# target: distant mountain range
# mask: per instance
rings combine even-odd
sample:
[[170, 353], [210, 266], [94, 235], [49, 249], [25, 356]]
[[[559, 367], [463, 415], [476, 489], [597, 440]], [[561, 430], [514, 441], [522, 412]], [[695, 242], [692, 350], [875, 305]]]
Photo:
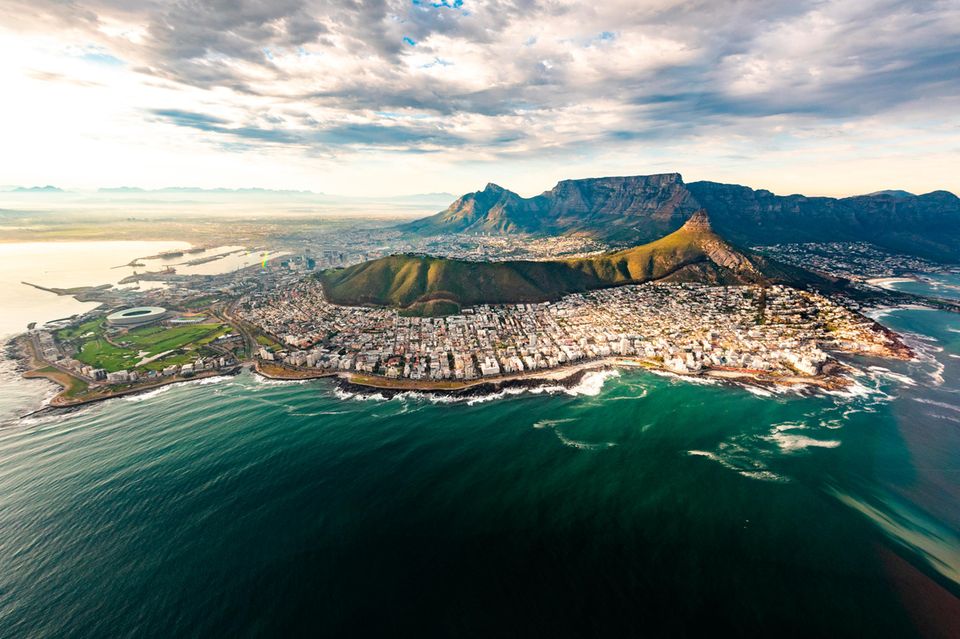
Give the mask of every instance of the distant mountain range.
[[64, 192], [62, 188], [50, 185], [45, 186], [21, 187], [15, 187], [11, 192], [18, 193], [60, 193]]
[[342, 269], [327, 270], [318, 275], [328, 299], [337, 304], [391, 306], [413, 315], [440, 315], [458, 312], [461, 307], [486, 303], [520, 303], [552, 300], [571, 293], [650, 281], [673, 282], [697, 282], [724, 285], [781, 282], [799, 286], [816, 285], [829, 288], [833, 282], [803, 270], [780, 264], [752, 252], [737, 249], [714, 232], [705, 211], [693, 212], [678, 230], [649, 244], [590, 257], [548, 261], [473, 262], [418, 255], [394, 255]]
[[560, 181], [553, 189], [528, 199], [492, 183], [481, 191], [465, 194], [440, 213], [399, 226], [404, 231], [425, 235], [448, 233], [478, 233], [585, 234], [613, 243], [626, 245], [647, 242], [679, 228], [696, 211], [705, 207], [716, 230], [730, 240], [746, 246], [780, 243], [848, 241], [868, 241], [886, 249], [942, 261], [960, 261], [960, 198], [944, 190], [916, 196], [905, 191], [884, 191], [846, 198], [783, 196], [743, 186], [704, 181], [686, 184], [678, 173], [645, 176], [611, 177]]
[[269, 189], [253, 187], [247, 188], [212, 188], [190, 187], [166, 187], [155, 189], [146, 189], [139, 187], [120, 186], [122, 187], [103, 187], [98, 189], [97, 193], [112, 194], [132, 194], [165, 193], [228, 194], [264, 195], [279, 196], [283, 195], [298, 196], [322, 195], [323, 194], [305, 190]]

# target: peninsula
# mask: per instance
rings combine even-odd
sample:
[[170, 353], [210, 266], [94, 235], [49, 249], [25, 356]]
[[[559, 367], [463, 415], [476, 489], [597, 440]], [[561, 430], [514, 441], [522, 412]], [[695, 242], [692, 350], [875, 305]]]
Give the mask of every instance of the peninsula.
[[352, 382], [383, 388], [453, 391], [484, 383], [556, 376], [556, 372], [586, 366], [638, 365], [681, 374], [736, 378], [747, 377], [767, 383], [838, 385], [841, 368], [831, 354], [837, 352], [906, 358], [912, 353], [896, 336], [869, 319], [814, 290], [842, 289], [842, 281], [782, 264], [752, 252], [736, 249], [712, 230], [706, 211], [697, 211], [680, 229], [652, 243], [624, 250], [565, 260], [478, 262], [413, 255], [395, 255], [341, 269], [327, 270], [286, 290], [244, 298], [237, 311], [244, 321], [283, 346], [280, 350], [261, 347], [256, 356], [275, 376], [344, 375]]
[[[767, 384], [836, 387], [848, 382], [839, 358], [844, 354], [907, 358], [913, 355], [897, 336], [860, 313], [861, 304], [923, 303], [931, 307], [958, 310], [957, 302], [888, 291], [873, 286], [866, 274], [894, 276], [933, 264], [915, 254], [893, 255], [871, 243], [787, 243], [743, 249], [727, 238], [731, 223], [731, 206], [743, 212], [744, 200], [715, 200], [708, 213], [701, 205], [707, 191], [671, 175], [566, 181], [532, 205], [493, 187], [453, 204], [447, 211], [400, 228], [344, 232], [335, 227], [306, 246], [277, 245], [287, 256], [215, 276], [190, 276], [170, 270], [135, 277], [162, 281], [165, 286], [141, 290], [104, 286], [46, 290], [100, 302], [106, 309], [36, 328], [18, 341], [31, 376], [46, 377], [65, 388], [50, 405], [68, 406], [251, 367], [265, 376], [287, 379], [329, 378], [389, 391], [475, 392], [493, 386], [566, 381], [597, 367], [639, 366], [679, 374]], [[113, 325], [104, 314], [140, 306], [163, 307], [171, 311], [149, 326]], [[626, 248], [611, 239], [661, 232], [659, 238]], [[759, 206], [773, 206], [763, 191], [754, 191]], [[863, 196], [880, 207], [890, 194]], [[857, 256], [847, 261], [835, 259], [836, 251]], [[814, 221], [817, 209], [796, 209]], [[897, 205], [920, 206], [904, 195]]]

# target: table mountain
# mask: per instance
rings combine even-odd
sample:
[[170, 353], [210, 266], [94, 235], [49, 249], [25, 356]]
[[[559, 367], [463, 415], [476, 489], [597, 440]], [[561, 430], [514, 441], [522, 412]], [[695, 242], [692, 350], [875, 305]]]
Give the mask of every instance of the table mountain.
[[744, 245], [803, 242], [868, 241], [886, 249], [944, 261], [960, 261], [960, 198], [943, 190], [916, 196], [900, 190], [839, 199], [798, 195], [781, 196], [744, 186], [704, 181], [685, 184], [678, 173], [656, 175], [565, 180], [542, 194], [527, 199], [492, 183], [482, 191], [466, 194], [438, 214], [402, 225], [401, 230], [426, 235], [449, 233], [506, 233], [555, 234], [582, 233], [616, 244], [635, 244], [647, 242], [679, 228], [695, 211], [706, 207], [717, 230], [731, 240]]
[[602, 235], [605, 239], [618, 238], [634, 243], [649, 241], [677, 229], [700, 207], [684, 184], [679, 173], [645, 176], [615, 177], [561, 181], [552, 189], [531, 198], [525, 198], [494, 184], [488, 184], [484, 190], [462, 196], [444, 211], [433, 216], [405, 224], [404, 230], [424, 234], [457, 233], [505, 233], [518, 232], [544, 234], [579, 232]]

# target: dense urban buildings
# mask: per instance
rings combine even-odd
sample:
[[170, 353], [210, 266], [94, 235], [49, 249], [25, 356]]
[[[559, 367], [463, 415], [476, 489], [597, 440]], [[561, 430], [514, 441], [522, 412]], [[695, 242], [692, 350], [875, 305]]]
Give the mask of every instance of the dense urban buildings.
[[259, 349], [259, 357], [293, 366], [365, 373], [414, 380], [467, 380], [548, 369], [582, 361], [610, 357], [630, 357], [653, 363], [678, 373], [693, 373], [708, 367], [804, 376], [816, 376], [828, 358], [826, 349], [889, 355], [897, 342], [876, 328], [875, 323], [817, 294], [780, 286], [715, 287], [693, 284], [640, 284], [567, 296], [553, 303], [475, 306], [458, 315], [442, 317], [406, 317], [392, 309], [336, 306], [326, 301], [320, 284], [309, 278], [286, 291], [247, 296], [241, 305], [241, 316], [284, 345], [284, 350]]

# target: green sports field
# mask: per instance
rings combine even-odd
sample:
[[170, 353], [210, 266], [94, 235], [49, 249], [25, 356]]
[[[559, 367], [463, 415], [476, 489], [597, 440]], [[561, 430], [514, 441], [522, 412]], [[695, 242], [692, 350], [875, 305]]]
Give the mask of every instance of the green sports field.
[[[146, 370], [158, 370], [170, 364], [184, 364], [197, 358], [198, 350], [218, 337], [231, 331], [228, 325], [213, 323], [171, 327], [156, 325], [138, 328], [111, 336], [108, 342], [101, 324], [94, 326], [89, 322], [74, 330], [73, 335], [80, 336], [92, 331], [96, 334], [86, 339], [81, 338], [77, 359], [92, 366], [105, 369], [109, 372], [139, 368]], [[137, 362], [169, 352], [168, 355], [138, 367]]]

